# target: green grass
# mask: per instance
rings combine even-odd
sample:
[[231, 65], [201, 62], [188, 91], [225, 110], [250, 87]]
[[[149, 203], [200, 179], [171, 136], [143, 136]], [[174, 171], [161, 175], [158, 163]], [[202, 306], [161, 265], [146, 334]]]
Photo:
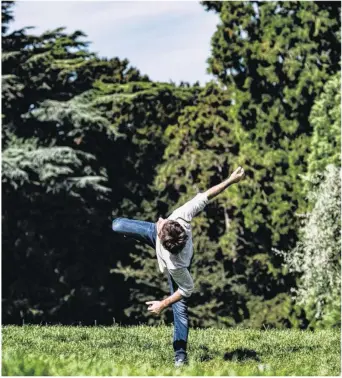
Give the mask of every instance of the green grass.
[[131, 327], [77, 327], [55, 326], [5, 326], [2, 330], [3, 351], [2, 356], [2, 375], [59, 375], [70, 376], [81, 375], [102, 376], [125, 375], [254, 375], [340, 375], [340, 330], [309, 331], [283, 330], [215, 329], [191, 329], [188, 350], [190, 362], [188, 366], [178, 369], [173, 368], [172, 328], [164, 326], [154, 327], [145, 326]]

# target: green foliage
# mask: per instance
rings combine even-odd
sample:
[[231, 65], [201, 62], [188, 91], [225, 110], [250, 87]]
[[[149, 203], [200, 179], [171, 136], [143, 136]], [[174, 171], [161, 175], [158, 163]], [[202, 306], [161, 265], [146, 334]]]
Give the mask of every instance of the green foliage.
[[314, 98], [322, 91], [323, 85], [331, 74], [339, 71], [340, 47], [340, 5], [336, 3], [294, 2], [258, 2], [224, 2], [219, 10], [221, 21], [212, 39], [212, 55], [209, 59], [209, 70], [220, 79], [225, 86], [233, 101], [230, 112], [242, 137], [239, 153], [240, 163], [246, 167], [248, 176], [258, 184], [242, 191], [245, 202], [245, 224], [252, 232], [261, 233], [268, 250], [270, 245], [286, 246], [294, 243], [297, 226], [293, 215], [305, 207], [299, 175], [306, 171], [306, 160], [311, 132], [309, 117]]
[[[88, 92], [96, 80], [110, 78], [110, 82], [125, 82], [130, 78], [140, 78], [139, 72], [128, 66], [128, 60], [101, 60], [87, 50], [88, 43], [83, 41], [85, 35], [81, 32], [66, 34], [61, 28], [38, 35], [28, 34], [28, 27], [10, 34], [3, 34], [2, 77], [4, 85], [2, 115], [3, 161], [3, 261], [5, 266], [10, 266], [3, 275], [3, 322], [21, 323], [23, 318], [27, 321], [38, 322], [43, 320], [73, 322], [79, 319], [87, 322], [96, 312], [99, 322], [112, 322], [112, 318], [122, 319], [127, 295], [124, 287], [121, 292], [122, 298], [111, 296], [112, 287], [122, 284], [122, 280], [109, 274], [109, 267], [117, 262], [117, 256], [113, 255], [113, 243], [110, 232], [111, 211], [110, 206], [111, 193], [106, 170], [91, 149], [83, 148], [82, 137], [89, 143], [92, 138], [104, 135], [97, 148], [101, 149], [110, 131], [110, 122], [92, 106]], [[3, 17], [7, 17], [8, 7], [2, 6]]]
[[[120, 270], [119, 274], [111, 274], [110, 269], [121, 264], [133, 264], [130, 255], [121, 241], [111, 236], [111, 212], [129, 217], [148, 217], [155, 218], [155, 214], [141, 206], [139, 198], [153, 198], [149, 186], [154, 177], [153, 162], [160, 160], [163, 153], [162, 137], [165, 126], [174, 122], [183, 106], [192, 103], [196, 90], [187, 86], [177, 87], [172, 84], [151, 83], [125, 60], [113, 59], [100, 59], [88, 51], [83, 32], [67, 34], [60, 28], [37, 36], [27, 33], [27, 29], [3, 35], [3, 145], [4, 218], [4, 263], [16, 267], [6, 275], [4, 282], [4, 321], [19, 322], [23, 319], [36, 322], [42, 320], [70, 322], [89, 319], [99, 312], [98, 320], [110, 324], [113, 317], [122, 320], [130, 298], [128, 284], [115, 296], [108, 293], [116, 286], [122, 286], [125, 270]], [[46, 274], [37, 274], [37, 268], [31, 269], [36, 262], [45, 267]], [[138, 317], [125, 320], [132, 322], [142, 320]], [[130, 247], [133, 253], [136, 249], [132, 243]], [[53, 230], [61, 230], [62, 237]], [[92, 309], [84, 314], [84, 308]], [[138, 280], [133, 287], [141, 285]]]
[[341, 84], [340, 73], [338, 73], [325, 84], [323, 92], [315, 102], [310, 115], [310, 121], [313, 126], [313, 135], [311, 141], [311, 151], [308, 160], [308, 171], [310, 175], [322, 170], [328, 165], [332, 164], [339, 167], [341, 164], [340, 150], [341, 144]]
[[[196, 106], [187, 106], [179, 117], [177, 124], [171, 125], [166, 129], [165, 138], [167, 145], [164, 156], [164, 162], [160, 165], [155, 181], [159, 196], [168, 207], [164, 210], [166, 215], [173, 210], [195, 195], [197, 191], [202, 191], [225, 178], [234, 165], [237, 159], [234, 155], [234, 150], [238, 149], [237, 140], [228, 111], [230, 101], [225, 91], [221, 90], [214, 84], [209, 84], [200, 92]], [[220, 324], [233, 325], [242, 320], [246, 313], [245, 297], [246, 283], [242, 274], [243, 265], [236, 261], [236, 266], [240, 266], [236, 272], [232, 262], [237, 260], [237, 233], [241, 226], [237, 217], [239, 202], [239, 197], [237, 191], [233, 190], [221, 196], [202, 213], [193, 220], [194, 257], [191, 270], [196, 284], [196, 291], [191, 298], [191, 309], [193, 322], [197, 325], [215, 325]]]
[[245, 376], [249, 375], [254, 376], [264, 375], [269, 376], [307, 376], [338, 375], [340, 371], [340, 336], [338, 330], [328, 330], [313, 332], [306, 332], [295, 330], [258, 330], [242, 329], [228, 330], [211, 328], [191, 330], [191, 337], [192, 342], [189, 351], [189, 366], [178, 369], [173, 368], [173, 352], [170, 344], [172, 333], [171, 327], [160, 326], [156, 327], [139, 326], [135, 327], [65, 327], [57, 326], [51, 327], [33, 326], [15, 327], [3, 327], [2, 376], [12, 375], [113, 376], [119, 375], [132, 376], [162, 376], [167, 375], [190, 376]]
[[[40, 35], [28, 34], [29, 28], [2, 35], [2, 80], [4, 89], [3, 94], [3, 142], [6, 146], [8, 133], [15, 133], [20, 136], [29, 137], [39, 134], [41, 139], [47, 137], [44, 133], [48, 133], [48, 139], [58, 136], [56, 124], [45, 124], [44, 130], [38, 130], [31, 113], [35, 111], [42, 112], [46, 106], [39, 110], [42, 102], [52, 101], [56, 108], [60, 106], [70, 113], [75, 110], [72, 100], [74, 96], [80, 95], [93, 88], [94, 81], [102, 79], [109, 83], [125, 83], [131, 80], [149, 81], [147, 77], [142, 75], [134, 68], [129, 66], [128, 60], [110, 59], [101, 59], [88, 50], [89, 42], [83, 40], [86, 36], [82, 31], [76, 31], [70, 34], [65, 33], [64, 28], [58, 28]], [[80, 102], [75, 106], [81, 108]], [[70, 123], [75, 120], [71, 116]], [[97, 118], [92, 123], [97, 124]], [[65, 109], [71, 105], [71, 109]]]
[[89, 154], [84, 153], [80, 151], [75, 151], [67, 147], [42, 148], [38, 149], [28, 150], [13, 147], [5, 150], [2, 156], [2, 182], [5, 189], [10, 188], [21, 189], [27, 185], [36, 185], [39, 187], [45, 187], [46, 192], [58, 193], [60, 191], [67, 191], [71, 196], [80, 197], [78, 190], [83, 189], [89, 186], [92, 190], [100, 195], [105, 194], [109, 189], [100, 184], [107, 178], [94, 175], [94, 171], [91, 167], [91, 162], [96, 159]]
[[[334, 74], [340, 71], [340, 3], [294, 2], [253, 2], [202, 2], [205, 7], [218, 13], [221, 20], [212, 38], [212, 53], [209, 59], [209, 71], [219, 79], [231, 103], [226, 112], [233, 140], [232, 157], [225, 152], [231, 170], [238, 165], [244, 166], [247, 176], [246, 181], [227, 193], [236, 209], [232, 217], [239, 226], [232, 229], [229, 242], [225, 245], [225, 249], [238, 251], [236, 264], [242, 260], [242, 272], [247, 289], [242, 296], [248, 304], [244, 315], [245, 323], [259, 326], [265, 322], [275, 326], [294, 324], [303, 321], [292, 317], [293, 310], [288, 309], [288, 300], [284, 300], [282, 293], [295, 284], [294, 277], [281, 268], [281, 259], [271, 251], [272, 246], [287, 249], [295, 245], [299, 223], [296, 214], [304, 212], [307, 207], [301, 178], [307, 171], [307, 162], [312, 129], [309, 118], [314, 101], [322, 91], [324, 83]], [[268, 319], [261, 315], [269, 310], [268, 300], [280, 305]], [[288, 315], [276, 321], [271, 317], [277, 312]], [[253, 315], [247, 309], [259, 308]], [[197, 150], [196, 142], [192, 140], [193, 149]], [[177, 165], [189, 166], [184, 162]], [[223, 149], [218, 153], [222, 155]]]
[[[166, 206], [162, 202], [158, 193], [153, 186], [153, 181], [156, 174], [157, 163], [161, 161], [166, 145], [164, 138], [164, 132], [168, 125], [176, 122], [181, 111], [186, 105], [195, 103], [197, 88], [177, 87], [172, 84], [135, 82], [122, 85], [110, 85], [98, 82], [94, 84], [98, 89], [93, 103], [114, 122], [111, 126], [111, 130], [116, 130], [122, 137], [116, 142], [114, 150], [112, 145], [108, 151], [103, 151], [97, 155], [106, 166], [110, 182], [113, 189], [112, 203], [114, 208], [113, 215], [155, 222], [157, 215], [164, 212]], [[118, 263], [112, 267], [112, 272], [124, 276], [130, 289], [130, 305], [126, 308], [125, 312], [130, 322], [148, 321], [155, 324], [156, 319], [146, 319], [144, 312], [146, 306], [145, 301], [164, 296], [168, 293], [168, 287], [164, 276], [158, 273], [157, 263], [154, 251], [148, 247], [136, 246], [131, 242], [120, 244], [124, 241], [116, 236], [118, 255]]]
[[254, 329], [277, 328], [294, 328], [305, 329], [307, 326], [307, 320], [303, 313], [302, 306], [296, 305], [294, 300], [286, 293], [281, 293], [273, 298], [265, 300], [261, 297], [253, 297], [247, 302], [247, 306], [250, 313], [250, 319], [245, 319], [242, 324]]
[[[104, 281], [101, 275], [106, 263], [101, 255], [95, 256], [92, 250], [104, 222], [105, 209], [108, 205], [108, 191], [105, 174], [98, 171], [95, 159], [92, 155], [66, 147], [38, 148], [33, 143], [29, 145], [26, 140], [25, 144], [16, 143], [17, 147], [8, 148], [2, 154], [2, 194], [4, 201], [2, 216], [3, 265], [11, 268], [3, 271], [3, 321], [20, 322], [20, 318], [30, 321], [46, 318], [57, 320], [69, 306], [71, 311], [80, 311], [82, 307], [82, 298], [88, 290], [88, 295], [93, 295], [90, 302], [94, 306], [99, 306], [104, 289]], [[88, 265], [91, 260], [99, 261], [96, 268]], [[97, 284], [103, 287], [98, 292]]]
[[341, 319], [340, 309], [341, 305], [341, 239], [340, 229], [341, 219], [341, 169], [332, 165], [328, 165], [319, 186], [308, 194], [313, 208], [305, 220], [300, 232], [300, 239], [294, 249], [283, 254], [286, 263], [290, 270], [300, 274], [300, 280], [298, 286], [295, 290], [297, 303], [307, 305], [311, 326], [335, 326], [340, 325]]

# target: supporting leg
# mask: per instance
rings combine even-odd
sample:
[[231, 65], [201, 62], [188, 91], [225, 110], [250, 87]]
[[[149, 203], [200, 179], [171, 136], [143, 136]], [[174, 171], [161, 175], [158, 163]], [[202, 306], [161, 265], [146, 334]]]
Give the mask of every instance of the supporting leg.
[[[174, 332], [173, 345], [175, 356], [176, 361], [179, 359], [186, 361], [187, 357], [187, 353], [186, 353], [189, 328], [188, 309], [187, 300], [184, 298], [179, 301], [173, 304], [172, 307], [174, 318]], [[171, 295], [174, 293], [176, 285], [173, 280], [171, 276], [169, 276], [169, 283], [170, 287]]]

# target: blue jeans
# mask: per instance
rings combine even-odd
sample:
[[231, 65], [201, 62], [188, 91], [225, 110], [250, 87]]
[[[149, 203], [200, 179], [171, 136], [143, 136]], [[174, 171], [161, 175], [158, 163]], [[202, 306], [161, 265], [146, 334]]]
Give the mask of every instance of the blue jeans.
[[[155, 249], [157, 233], [156, 224], [148, 222], [123, 218], [118, 218], [113, 220], [112, 227], [113, 231], [132, 238], [150, 246]], [[188, 312], [187, 299], [183, 297], [181, 300], [173, 304], [172, 307], [174, 319], [174, 331], [173, 346], [176, 358], [179, 357], [186, 358], [186, 352], [189, 329]], [[168, 279], [171, 295], [177, 290], [177, 285], [168, 273]]]

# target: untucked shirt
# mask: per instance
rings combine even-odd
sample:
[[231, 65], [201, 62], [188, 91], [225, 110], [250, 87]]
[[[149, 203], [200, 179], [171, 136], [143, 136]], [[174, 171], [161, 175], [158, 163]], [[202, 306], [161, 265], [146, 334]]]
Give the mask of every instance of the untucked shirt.
[[172, 213], [167, 219], [179, 222], [186, 232], [188, 236], [187, 242], [181, 252], [175, 255], [166, 250], [162, 245], [158, 235], [156, 242], [156, 252], [160, 271], [167, 274], [170, 274], [178, 286], [178, 288], [182, 296], [188, 297], [192, 294], [194, 287], [193, 280], [188, 269], [193, 255], [193, 248], [191, 226], [190, 222], [195, 215], [205, 208], [208, 201], [207, 195], [204, 193], [198, 193], [195, 197], [174, 211]]

